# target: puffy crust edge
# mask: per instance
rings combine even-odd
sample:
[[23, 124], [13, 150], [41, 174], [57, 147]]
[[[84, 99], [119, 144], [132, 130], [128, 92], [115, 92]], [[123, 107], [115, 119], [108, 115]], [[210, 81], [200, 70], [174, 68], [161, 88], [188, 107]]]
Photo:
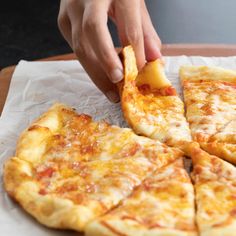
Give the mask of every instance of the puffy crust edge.
[[233, 221], [231, 224], [223, 227], [222, 226], [220, 227], [209, 228], [205, 230], [200, 230], [200, 232], [201, 236], [213, 236], [211, 235], [218, 236], [223, 236], [221, 235], [227, 236], [231, 236], [235, 234], [236, 226], [236, 221]]
[[187, 66], [181, 66], [179, 72], [179, 73], [181, 80], [182, 83], [186, 81], [191, 81], [206, 80], [219, 81], [232, 82], [236, 82], [236, 71], [230, 70], [225, 69], [223, 68], [212, 66], [211, 67], [207, 66], [189, 66], [185, 65]]
[[134, 82], [138, 74], [134, 52], [131, 46], [127, 46], [129, 47], [126, 47], [122, 50], [121, 55], [123, 60], [124, 70], [124, 81], [118, 85], [119, 90], [121, 98], [121, 107], [122, 105], [123, 114], [126, 120], [132, 129], [138, 134], [140, 134], [139, 130], [134, 124], [132, 116], [130, 113], [135, 113], [136, 111], [135, 107], [133, 106], [136, 95], [137, 96], [138, 92]]
[[68, 229], [73, 229], [78, 231], [82, 231], [89, 220], [91, 220], [97, 215], [93, 213], [96, 212], [99, 214], [101, 206], [95, 201], [90, 201], [86, 207], [81, 205], [77, 205], [75, 206], [73, 202], [67, 199], [63, 199], [52, 195], [43, 195], [39, 194], [40, 187], [37, 182], [33, 180], [32, 175], [32, 171], [30, 163], [27, 162], [16, 157], [13, 157], [5, 163], [4, 168], [4, 184], [5, 188], [9, 195], [15, 199], [26, 211], [32, 215], [41, 223], [49, 227], [55, 228]]
[[[110, 220], [112, 221], [108, 221], [104, 222], [108, 225], [108, 227], [100, 223], [95, 221], [87, 225], [85, 229], [85, 235], [88, 236], [95, 236], [93, 235], [100, 236], [116, 236], [121, 235], [134, 236], [132, 235], [139, 236], [198, 236], [197, 232], [188, 231], [184, 231], [173, 229], [164, 228], [152, 229], [148, 229], [140, 227], [126, 227], [129, 226], [122, 221], [120, 220]], [[109, 228], [109, 225], [110, 225], [114, 226]]]
[[40, 117], [32, 123], [30, 127], [23, 131], [18, 141], [16, 149], [16, 156], [21, 159], [28, 161], [32, 163], [37, 163], [45, 151], [48, 143], [50, 139], [55, 132], [59, 131], [62, 126], [64, 121], [67, 117], [75, 114], [75, 112], [70, 108], [60, 103], [56, 103], [46, 112]]
[[90, 201], [86, 207], [81, 205], [75, 206], [73, 202], [67, 199], [62, 199], [52, 195], [45, 195], [39, 194], [40, 187], [37, 182], [33, 178], [32, 167], [40, 161], [40, 159], [45, 151], [52, 135], [60, 130], [66, 120], [76, 114], [72, 109], [60, 103], [56, 103], [38, 119], [34, 121], [32, 125], [22, 133], [17, 143], [16, 156], [9, 159], [5, 162], [3, 178], [4, 186], [9, 195], [17, 201], [26, 211], [32, 215], [41, 223], [47, 226], [54, 228], [73, 229], [79, 231], [83, 230], [85, 224], [96, 216], [94, 212], [99, 212], [101, 207], [96, 201]]
[[213, 155], [217, 156], [234, 164], [236, 164], [236, 146], [235, 144], [231, 144], [216, 142], [210, 142], [208, 143], [200, 143], [201, 148], [205, 150], [207, 152]]

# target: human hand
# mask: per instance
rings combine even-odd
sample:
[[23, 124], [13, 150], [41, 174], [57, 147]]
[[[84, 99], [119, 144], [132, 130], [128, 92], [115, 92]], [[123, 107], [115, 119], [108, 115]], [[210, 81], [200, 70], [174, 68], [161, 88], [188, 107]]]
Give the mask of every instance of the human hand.
[[123, 69], [122, 64], [113, 45], [112, 39], [107, 26], [108, 16], [116, 23], [119, 36], [122, 46], [131, 45], [134, 49], [136, 57], [138, 68], [141, 69], [146, 61], [151, 61], [161, 57], [160, 49], [161, 42], [153, 26], [147, 10], [145, 4], [144, 0], [61, 0], [58, 21], [59, 29], [66, 40], [77, 56], [80, 62], [90, 77], [99, 89], [113, 102], [118, 102], [119, 98], [115, 84], [123, 79]]

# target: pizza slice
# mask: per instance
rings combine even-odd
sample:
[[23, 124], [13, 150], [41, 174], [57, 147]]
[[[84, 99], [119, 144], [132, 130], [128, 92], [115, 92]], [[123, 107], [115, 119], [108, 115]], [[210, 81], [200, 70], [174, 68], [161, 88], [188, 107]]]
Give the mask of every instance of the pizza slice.
[[77, 114], [74, 110], [62, 104], [56, 104], [44, 114], [22, 133], [18, 142], [16, 150], [16, 156], [9, 159], [4, 165], [4, 183], [6, 191], [29, 213], [35, 217], [41, 223], [50, 227], [71, 229], [82, 231], [87, 222], [106, 212], [118, 204], [122, 200], [131, 194], [134, 188], [139, 185], [152, 172], [182, 156], [182, 152], [177, 149], [171, 148], [153, 140], [135, 135], [130, 129], [124, 129], [110, 125], [105, 122], [93, 122], [90, 116]]
[[227, 70], [217, 67], [195, 66], [184, 66], [179, 70], [184, 92], [184, 98], [187, 110], [186, 114], [191, 130], [193, 139], [199, 143], [203, 149], [212, 154], [218, 156], [235, 164], [236, 164], [236, 71]]
[[236, 168], [229, 163], [215, 156], [209, 154], [199, 148], [199, 146], [192, 144], [190, 150], [194, 168], [192, 175], [194, 183], [196, 198], [197, 216], [196, 214], [197, 225], [201, 236], [223, 236], [221, 235], [230, 236], [234, 236], [236, 227]]
[[139, 74], [138, 72], [134, 53], [132, 47], [130, 46], [124, 48], [122, 52], [124, 68], [124, 80], [120, 90], [121, 96], [121, 103], [124, 116], [126, 120], [136, 133], [158, 140], [171, 146], [179, 146], [180, 143], [184, 141], [191, 141], [190, 131], [184, 115], [184, 105], [180, 98], [176, 95], [176, 91], [166, 77], [164, 71], [163, 65], [160, 60], [148, 63]]
[[137, 188], [130, 197], [124, 200], [122, 204], [104, 216], [95, 220], [87, 225], [85, 231], [87, 236], [111, 236], [124, 235], [129, 236], [150, 235], [154, 236], [161, 235], [197, 236], [197, 229], [195, 225], [195, 217], [194, 194], [193, 186], [187, 173], [183, 166], [183, 159], [181, 158], [173, 163], [157, 171], [144, 181], [142, 185]]

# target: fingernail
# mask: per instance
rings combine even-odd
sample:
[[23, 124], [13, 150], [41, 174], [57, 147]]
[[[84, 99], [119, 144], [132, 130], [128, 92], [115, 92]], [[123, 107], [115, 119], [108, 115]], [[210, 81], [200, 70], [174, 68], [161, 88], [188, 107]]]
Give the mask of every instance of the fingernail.
[[146, 60], [149, 61], [153, 61], [159, 58], [160, 59], [162, 58], [161, 49], [159, 47], [157, 41], [152, 38], [148, 38], [146, 39], [147, 41], [147, 48], [145, 48]]
[[106, 94], [107, 97], [111, 102], [116, 103], [120, 101], [120, 97], [119, 97], [118, 93], [115, 93], [117, 92], [110, 90], [112, 91], [108, 91]]
[[163, 59], [163, 57], [160, 49], [158, 49], [158, 57], [161, 59]]
[[111, 77], [111, 81], [114, 83], [120, 82], [123, 78], [123, 71], [121, 69], [117, 68], [113, 70], [112, 70], [110, 75]]

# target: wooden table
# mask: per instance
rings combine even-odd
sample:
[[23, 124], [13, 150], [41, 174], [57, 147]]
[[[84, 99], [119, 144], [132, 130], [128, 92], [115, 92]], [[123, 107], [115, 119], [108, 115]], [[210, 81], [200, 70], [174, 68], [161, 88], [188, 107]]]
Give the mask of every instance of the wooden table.
[[[206, 44], [202, 45], [196, 44], [164, 44], [162, 50], [162, 54], [168, 56], [186, 55], [188, 56], [192, 55], [209, 56], [236, 56], [236, 45], [218, 45]], [[12, 75], [14, 71], [15, 67], [14, 65], [5, 68], [0, 71], [0, 114], [1, 114], [6, 98], [8, 91]], [[67, 54], [50, 57], [48, 58], [40, 59], [41, 61], [60, 60], [69, 60], [76, 59], [75, 55], [71, 53], [72, 54]]]

